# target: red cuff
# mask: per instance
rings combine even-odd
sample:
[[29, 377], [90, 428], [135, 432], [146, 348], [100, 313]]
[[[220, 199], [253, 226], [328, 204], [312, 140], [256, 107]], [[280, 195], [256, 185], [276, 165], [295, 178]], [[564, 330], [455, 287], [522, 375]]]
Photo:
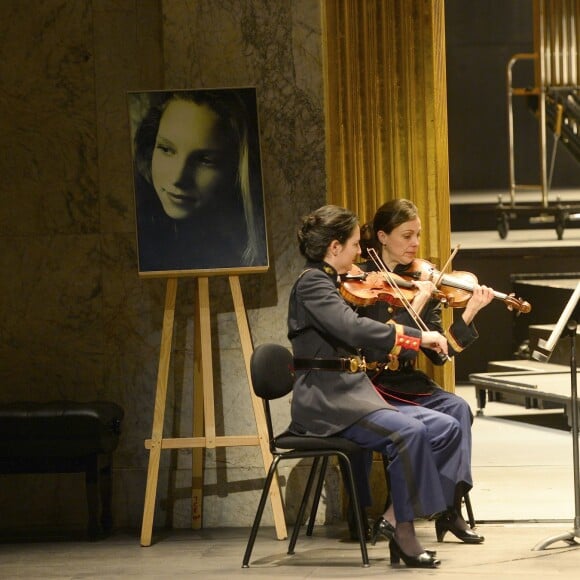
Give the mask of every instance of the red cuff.
[[403, 355], [405, 350], [419, 351], [421, 343], [421, 337], [411, 336], [405, 334], [405, 327], [390, 320], [386, 323], [394, 326], [396, 333], [395, 338], [395, 342], [390, 354], [397, 356]]
[[418, 351], [420, 347], [421, 341], [420, 339], [415, 337], [409, 336], [403, 334], [399, 335], [397, 332], [396, 345], [402, 349], [410, 349], [416, 351]]

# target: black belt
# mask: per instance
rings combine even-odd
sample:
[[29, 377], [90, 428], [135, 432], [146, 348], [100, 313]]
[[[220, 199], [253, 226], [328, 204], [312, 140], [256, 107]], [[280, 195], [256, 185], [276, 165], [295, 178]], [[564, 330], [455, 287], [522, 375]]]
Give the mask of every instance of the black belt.
[[352, 357], [334, 358], [294, 358], [294, 370], [318, 370], [350, 372], [351, 373], [360, 372], [364, 372], [368, 369], [376, 369], [379, 363], [367, 363], [363, 357], [353, 356]]

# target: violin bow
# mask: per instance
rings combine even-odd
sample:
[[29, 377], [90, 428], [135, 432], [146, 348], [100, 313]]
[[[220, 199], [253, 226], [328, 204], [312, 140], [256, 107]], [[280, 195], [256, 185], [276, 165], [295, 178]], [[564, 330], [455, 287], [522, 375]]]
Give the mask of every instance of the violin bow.
[[458, 251], [460, 247], [460, 244], [457, 244], [457, 245], [440, 271], [439, 275], [437, 279], [434, 283], [436, 287], [439, 287], [440, 282], [441, 282], [444, 275], [445, 270], [448, 268]]

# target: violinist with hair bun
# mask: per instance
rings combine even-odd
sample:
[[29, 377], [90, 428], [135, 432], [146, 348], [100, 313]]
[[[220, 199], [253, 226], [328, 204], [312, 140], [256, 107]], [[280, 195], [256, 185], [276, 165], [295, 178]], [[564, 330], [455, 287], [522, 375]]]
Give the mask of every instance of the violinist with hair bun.
[[[392, 564], [403, 560], [408, 567], [433, 568], [440, 564], [433, 551], [424, 550], [415, 533], [413, 520], [444, 511], [452, 505], [455, 489], [452, 478], [461, 466], [461, 435], [457, 421], [440, 413], [442, 419], [427, 426], [421, 421], [400, 412], [377, 392], [366, 372], [366, 364], [358, 355], [366, 349], [378, 351], [381, 361], [394, 352], [402, 360], [414, 360], [420, 347], [447, 354], [447, 342], [440, 332], [417, 329], [414, 325], [384, 324], [358, 315], [340, 294], [341, 277], [349, 272], [360, 253], [360, 229], [356, 215], [347, 209], [328, 204], [306, 216], [298, 232], [299, 251], [307, 261], [290, 292], [288, 312], [288, 337], [292, 345], [296, 377], [292, 396], [290, 432], [303, 436], [323, 437], [338, 436], [351, 440], [361, 447], [361, 461], [375, 451], [387, 457], [393, 507], [396, 520], [382, 522], [381, 534], [388, 539]], [[362, 507], [370, 505], [370, 492], [364, 463], [354, 468]]]
[[[484, 538], [470, 528], [461, 513], [462, 498], [473, 486], [471, 470], [472, 425], [473, 415], [467, 402], [456, 394], [445, 391], [426, 374], [415, 368], [415, 360], [399, 360], [392, 357], [367, 374], [384, 400], [408, 416], [420, 420], [428, 427], [441, 421], [453, 421], [459, 426], [461, 433], [461, 462], [457, 472], [446, 474], [456, 483], [453, 505], [436, 519], [436, 532], [438, 541], [442, 541], [446, 533], [450, 532], [463, 542], [472, 544], [484, 542]], [[432, 281], [415, 281], [416, 292], [411, 301], [412, 311], [393, 306], [389, 302], [378, 300], [371, 305], [357, 308], [358, 314], [383, 323], [393, 323], [417, 327], [412, 315], [417, 314], [427, 328], [446, 335], [449, 356], [456, 356], [477, 339], [478, 334], [473, 321], [477, 313], [493, 300], [493, 289], [475, 284], [471, 297], [463, 310], [445, 333], [441, 321], [442, 302], [436, 297], [437, 289]], [[361, 243], [364, 253], [372, 246], [389, 271], [402, 275], [417, 256], [421, 231], [421, 222], [416, 205], [405, 199], [394, 199], [384, 204], [376, 211], [372, 224], [366, 224], [361, 230]], [[393, 524], [393, 511], [390, 505], [383, 516], [376, 521], [372, 531], [375, 538], [380, 533], [385, 521]], [[431, 350], [422, 349], [425, 355], [437, 366], [449, 359]], [[363, 353], [367, 360], [380, 361], [381, 352], [367, 348]], [[371, 259], [359, 266], [366, 272], [380, 269]]]

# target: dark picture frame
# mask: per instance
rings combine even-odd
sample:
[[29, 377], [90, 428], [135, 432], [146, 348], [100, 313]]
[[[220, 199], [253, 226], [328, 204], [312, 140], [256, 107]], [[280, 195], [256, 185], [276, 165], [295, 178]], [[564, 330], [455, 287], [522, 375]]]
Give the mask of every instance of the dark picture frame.
[[257, 99], [256, 89], [252, 87], [200, 89], [128, 92], [128, 103], [134, 183], [138, 259], [139, 276], [234, 275], [267, 271], [269, 267], [264, 193], [262, 179]]

